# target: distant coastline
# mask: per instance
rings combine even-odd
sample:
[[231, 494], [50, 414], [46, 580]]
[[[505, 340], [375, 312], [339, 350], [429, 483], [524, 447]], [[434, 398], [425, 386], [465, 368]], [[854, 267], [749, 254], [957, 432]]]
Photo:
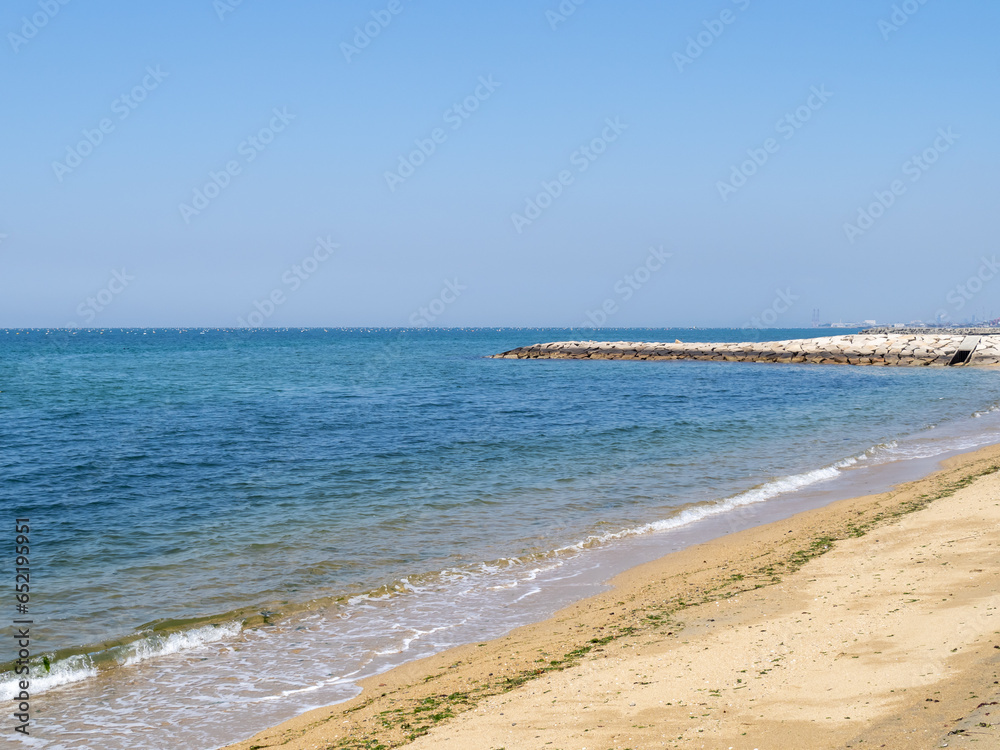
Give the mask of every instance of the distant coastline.
[[1000, 326], [981, 326], [979, 327], [956, 327], [952, 328], [940, 327], [875, 327], [864, 329], [860, 333], [865, 335], [884, 334], [931, 335], [985, 335], [1000, 336]]

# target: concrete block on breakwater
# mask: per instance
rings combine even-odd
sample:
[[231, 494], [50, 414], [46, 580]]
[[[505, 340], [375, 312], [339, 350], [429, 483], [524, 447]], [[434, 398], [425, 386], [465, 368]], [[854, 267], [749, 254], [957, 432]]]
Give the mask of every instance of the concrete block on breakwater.
[[860, 333], [847, 335], [777, 341], [747, 342], [627, 342], [567, 341], [535, 344], [492, 355], [492, 358], [514, 359], [686, 360], [903, 366], [937, 366], [1000, 365], [1000, 335], [920, 334], [897, 333], [879, 334]]

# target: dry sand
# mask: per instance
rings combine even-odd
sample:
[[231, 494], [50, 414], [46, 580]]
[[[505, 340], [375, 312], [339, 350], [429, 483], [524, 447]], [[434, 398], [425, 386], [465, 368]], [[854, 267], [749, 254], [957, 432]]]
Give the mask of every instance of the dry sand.
[[522, 628], [494, 641], [457, 648], [365, 681], [363, 694], [350, 702], [305, 714], [232, 748], [362, 748], [370, 750], [407, 744], [413, 750], [625, 749], [672, 747], [746, 749], [1000, 747], [1000, 472], [1000, 445], [953, 459], [939, 473], [879, 495], [848, 500], [678, 552], [616, 577], [613, 591], [573, 604], [545, 622]]

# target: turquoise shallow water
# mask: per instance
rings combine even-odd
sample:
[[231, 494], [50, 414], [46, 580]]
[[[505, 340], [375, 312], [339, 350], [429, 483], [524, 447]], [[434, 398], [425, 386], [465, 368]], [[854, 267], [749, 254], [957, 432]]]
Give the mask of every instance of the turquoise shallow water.
[[[545, 610], [518, 603], [530, 594], [599, 566], [595, 553], [639, 532], [654, 534], [749, 503], [763, 502], [869, 463], [894, 461], [993, 441], [991, 411], [1000, 401], [1000, 379], [994, 371], [760, 365], [747, 363], [520, 361], [484, 359], [484, 355], [539, 341], [591, 338], [610, 340], [747, 340], [766, 332], [727, 330], [250, 330], [0, 331], [0, 499], [5, 515], [32, 518], [34, 652], [50, 654], [56, 666], [37, 672], [47, 719], [39, 721], [35, 744], [52, 747], [163, 747], [164, 728], [186, 696], [199, 696], [204, 719], [173, 747], [210, 747], [352, 691], [354, 677], [441, 647], [520, 623]], [[100, 739], [81, 714], [94, 703], [110, 707]], [[304, 652], [294, 668], [269, 666], [266, 655]], [[240, 623], [263, 612], [275, 626], [247, 630]], [[771, 339], [816, 335], [810, 331], [766, 331]], [[257, 726], [239, 720], [252, 705]]]

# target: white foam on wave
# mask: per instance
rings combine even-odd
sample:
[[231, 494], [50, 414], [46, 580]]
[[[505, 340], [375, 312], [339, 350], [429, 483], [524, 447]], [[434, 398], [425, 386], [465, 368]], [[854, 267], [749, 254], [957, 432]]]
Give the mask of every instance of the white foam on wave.
[[[232, 622], [221, 625], [209, 625], [169, 634], [165, 636], [157, 634], [138, 640], [112, 651], [113, 657], [110, 663], [120, 667], [132, 666], [150, 659], [199, 648], [209, 644], [236, 637], [242, 630], [242, 622]], [[97, 676], [100, 670], [91, 654], [72, 656], [53, 662], [45, 673], [39, 676], [40, 670], [44, 669], [42, 664], [33, 660], [29, 675], [31, 695], [36, 695], [61, 686], [85, 680]], [[0, 701], [10, 700], [19, 693], [21, 676], [11, 672], [5, 672], [0, 677]]]
[[304, 687], [287, 689], [273, 695], [264, 696], [258, 699], [262, 702], [279, 700], [291, 696], [312, 693], [334, 685], [345, 684], [351, 683], [350, 675], [343, 677], [337, 677], [308, 685]]
[[557, 549], [556, 553], [574, 552], [624, 538], [674, 529], [745, 506], [766, 501], [781, 495], [797, 491], [814, 484], [836, 478], [842, 471], [873, 455], [870, 451], [883, 446], [874, 446], [858, 456], [845, 459], [832, 465], [800, 474], [778, 478], [746, 491], [721, 500], [688, 508], [671, 517], [615, 532], [591, 535], [577, 543]]
[[985, 415], [989, 413], [994, 413], [1000, 411], [1000, 404], [994, 404], [986, 409], [978, 411], [973, 412], [972, 417], [975, 418], [980, 418]]
[[168, 655], [196, 648], [237, 636], [242, 630], [242, 622], [236, 621], [221, 625], [209, 625], [189, 630], [171, 633], [165, 637], [156, 636], [129, 643], [128, 651], [118, 660], [119, 666], [131, 666], [152, 658]]
[[[51, 665], [49, 670], [43, 676], [37, 676], [40, 666], [32, 663], [28, 677], [30, 684], [29, 690], [32, 696], [45, 692], [59, 686], [81, 681], [97, 675], [97, 671], [88, 655], [75, 655]], [[14, 699], [20, 692], [20, 682], [24, 677], [11, 672], [3, 673], [0, 683], [0, 701], [6, 702]]]
[[395, 630], [407, 630], [412, 634], [402, 638], [401, 643], [396, 647], [374, 652], [376, 656], [385, 656], [399, 654], [408, 651], [412, 643], [421, 639], [425, 636], [435, 634], [439, 632], [450, 630], [463, 624], [465, 620], [447, 625], [435, 627], [425, 630], [413, 627], [403, 628], [398, 626], [393, 628]]

